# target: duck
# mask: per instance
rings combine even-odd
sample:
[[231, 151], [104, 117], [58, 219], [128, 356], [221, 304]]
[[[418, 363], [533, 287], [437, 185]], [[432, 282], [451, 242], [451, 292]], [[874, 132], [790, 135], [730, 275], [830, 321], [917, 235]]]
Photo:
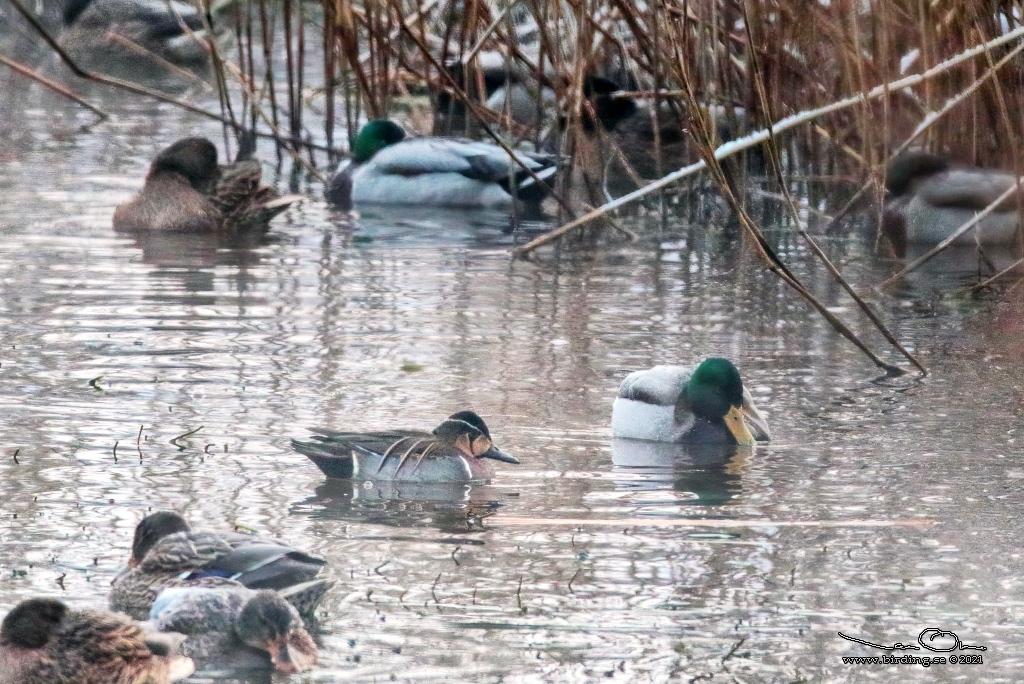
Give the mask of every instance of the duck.
[[161, 633], [181, 633], [187, 637], [181, 651], [194, 660], [201, 671], [209, 666], [219, 669], [272, 669], [282, 672], [305, 672], [318, 662], [317, 648], [298, 611], [276, 591], [269, 589], [255, 590], [242, 587], [167, 587], [156, 597], [145, 624], [148, 629]]
[[404, 130], [389, 118], [369, 121], [361, 128], [351, 147], [351, 158], [342, 163], [329, 183], [326, 193], [327, 201], [344, 209], [351, 209], [354, 203], [424, 205], [469, 208], [509, 208], [517, 200], [527, 206], [537, 206], [548, 193], [559, 166], [555, 156], [515, 151], [515, 158], [528, 167], [544, 184], [539, 184], [503, 148], [489, 143], [442, 137], [407, 138]]
[[771, 437], [767, 422], [755, 406], [749, 392], [743, 385], [739, 371], [729, 359], [711, 357], [696, 365], [661, 365], [631, 373], [622, 382], [612, 410], [612, 429], [614, 437], [673, 443], [750, 445], [758, 441], [768, 441]]
[[201, 137], [188, 137], [177, 141], [158, 153], [151, 164], [142, 191], [115, 209], [112, 222], [114, 230], [122, 232], [164, 232], [238, 234], [253, 230], [265, 230], [269, 221], [301, 197], [293, 195], [282, 196], [272, 187], [259, 185], [261, 170], [258, 161], [245, 159], [226, 166], [218, 166], [217, 148], [208, 139]]
[[312, 614], [333, 581], [315, 578], [327, 562], [282, 542], [242, 533], [194, 531], [181, 515], [172, 511], [158, 511], [143, 518], [136, 527], [128, 566], [113, 579], [109, 607], [141, 620], [146, 618], [160, 590], [174, 586], [267, 588], [277, 590], [304, 614]]
[[[917, 149], [895, 157], [886, 168], [885, 183], [887, 199], [882, 212], [881, 234], [888, 239], [896, 256], [904, 257], [908, 244], [934, 245], [944, 240], [1018, 182], [1016, 175], [1003, 171], [976, 167], [951, 165], [944, 157]], [[1020, 234], [1022, 193], [1019, 189], [1002, 202], [973, 229], [957, 238], [953, 244], [974, 245], [977, 238], [981, 245], [1012, 245]]]
[[488, 460], [519, 464], [517, 459], [494, 446], [487, 426], [478, 414], [467, 410], [452, 414], [431, 432], [412, 430], [396, 430], [364, 433], [318, 430], [313, 436], [314, 442], [292, 441], [293, 449], [309, 457], [327, 477], [365, 480], [428, 483], [449, 483], [489, 480], [495, 473]]
[[186, 678], [194, 672], [194, 662], [177, 651], [185, 637], [177, 633], [147, 634], [142, 627], [126, 616], [100, 610], [73, 610], [59, 600], [50, 598], [33, 598], [22, 601], [7, 614], [0, 625], [0, 684], [56, 684], [60, 683], [89, 684], [166, 684]]
[[210, 62], [210, 51], [206, 41], [221, 37], [208, 26], [202, 14], [190, 3], [179, 0], [69, 0], [65, 3], [62, 17], [64, 26], [57, 40], [80, 67], [105, 69], [112, 67], [116, 72], [129, 74], [139, 68], [139, 47], [144, 53], [149, 53], [156, 59], [143, 60], [143, 66], [153, 66], [163, 63], [194, 70], [206, 68]]

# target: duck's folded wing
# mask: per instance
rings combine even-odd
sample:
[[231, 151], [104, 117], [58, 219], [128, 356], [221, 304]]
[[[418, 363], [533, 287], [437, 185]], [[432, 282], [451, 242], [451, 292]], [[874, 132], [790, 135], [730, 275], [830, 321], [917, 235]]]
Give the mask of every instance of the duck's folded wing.
[[249, 588], [258, 589], [264, 588], [279, 589], [313, 579], [326, 564], [325, 560], [305, 553], [283, 543], [235, 534], [225, 539], [232, 547], [229, 553], [220, 555], [201, 569], [192, 574], [197, 577], [206, 576], [226, 577], [237, 581]]
[[400, 430], [366, 433], [353, 433], [325, 430], [321, 430], [312, 437], [317, 441], [303, 442], [292, 439], [292, 445], [295, 450], [307, 456], [326, 476], [344, 479], [376, 475], [386, 460], [390, 460], [393, 455], [396, 462], [404, 455], [411, 455], [435, 442], [434, 435], [422, 431]]
[[258, 162], [250, 159], [219, 167], [218, 177], [210, 193], [214, 202], [219, 204], [222, 210], [233, 209], [237, 206], [252, 199], [259, 188], [262, 170]]
[[454, 140], [425, 138], [404, 141], [386, 147], [375, 154], [370, 163], [377, 172], [388, 175], [409, 176], [438, 173], [456, 173], [461, 174], [472, 168], [467, 158], [472, 155], [471, 148], [473, 144]]
[[334, 586], [335, 581], [324, 579], [317, 579], [282, 589], [278, 593], [293, 606], [304, 616], [312, 616], [328, 590]]
[[[109, 29], [111, 25], [132, 21], [146, 27], [150, 36], [156, 38], [165, 38], [180, 35], [187, 31], [201, 31], [204, 26], [203, 18], [195, 8], [187, 3], [176, 0], [165, 2], [158, 0], [103, 0], [88, 4], [77, 20], [80, 25], [91, 28]], [[84, 3], [74, 3], [79, 6]]]
[[[1016, 177], [1011, 174], [982, 169], [964, 168], [955, 168], [934, 176], [922, 183], [917, 193], [923, 200], [936, 207], [952, 207], [979, 210], [983, 210], [1005, 192], [1017, 183]], [[998, 206], [996, 210], [1005, 212], [1017, 210], [1024, 202], [1020, 187]]]
[[[522, 172], [521, 166], [515, 162], [507, 152], [499, 146], [488, 143], [448, 139], [424, 138], [406, 141], [386, 147], [375, 155], [372, 160], [373, 167], [380, 173], [392, 175], [409, 176], [436, 173], [456, 173], [472, 179], [488, 182], [500, 182], [507, 179], [510, 173], [517, 174]], [[516, 157], [536, 172], [546, 170], [551, 164], [549, 159], [517, 151]]]
[[[425, 431], [413, 430], [397, 430], [361, 433], [356, 433], [328, 430], [317, 430], [313, 437], [320, 444], [296, 442], [295, 444], [323, 451], [339, 453], [349, 457], [352, 448], [383, 454], [393, 447], [392, 451], [405, 445], [406, 449], [419, 440], [432, 439], [433, 435]], [[299, 449], [301, 454], [305, 452]]]
[[199, 569], [221, 556], [231, 552], [231, 546], [214, 534], [199, 532], [181, 532], [163, 537], [148, 551], [138, 567], [145, 573], [177, 573]]
[[660, 365], [647, 370], [636, 371], [628, 375], [623, 381], [620, 386], [618, 397], [655, 405], [669, 406], [674, 405], [693, 374], [694, 366]]

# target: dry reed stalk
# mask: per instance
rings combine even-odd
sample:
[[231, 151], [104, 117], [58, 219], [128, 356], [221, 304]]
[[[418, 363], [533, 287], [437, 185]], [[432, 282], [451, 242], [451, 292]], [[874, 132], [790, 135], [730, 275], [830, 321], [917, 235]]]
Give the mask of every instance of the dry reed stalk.
[[0, 62], [20, 74], [73, 101], [97, 115], [97, 122], [108, 119], [109, 115], [60, 84], [39, 74], [25, 65], [0, 55]]
[[[767, 268], [806, 300], [838, 333], [849, 341], [891, 377], [905, 373], [902, 369], [886, 362], [876, 354], [843, 322], [818, 299], [784, 263], [737, 198], [719, 160], [715, 157], [714, 136], [710, 122], [702, 115], [695, 91], [689, 86], [690, 74], [685, 61], [677, 59], [674, 63], [676, 70], [675, 77], [686, 89], [691, 109], [695, 112], [696, 131], [698, 148], [722, 194], [739, 220], [746, 234], [750, 237], [756, 253], [762, 258]], [[783, 192], [788, 194], [788, 189], [783, 179], [778, 147], [770, 126], [767, 130], [769, 147]], [[759, 97], [763, 104], [768, 104], [762, 84], [758, 81]], [[757, 79], [758, 69], [756, 59], [752, 59], [751, 70]], [[676, 45], [677, 54], [683, 54], [686, 46]], [[837, 271], [832, 267], [832, 275], [843, 282]], [[753, 44], [748, 21], [748, 41]], [[819, 248], [817, 252], [824, 258]], [[833, 265], [824, 259], [828, 266]]]
[[[950, 58], [935, 65], [924, 72], [879, 85], [866, 92], [846, 97], [814, 109], [799, 112], [782, 118], [771, 126], [772, 131], [777, 134], [799, 127], [823, 116], [858, 106], [865, 100], [879, 100], [894, 91], [927, 83], [945, 74], [951, 69], [988, 51], [1024, 37], [1024, 25], [980, 45], [973, 46]], [[702, 160], [686, 166], [634, 191], [605, 204], [513, 250], [513, 256], [520, 257], [613, 210], [639, 200], [654, 191], [663, 188], [706, 168], [706, 163]], [[761, 144], [768, 140], [769, 134], [768, 129], [763, 129], [718, 146], [714, 151], [714, 158], [720, 161], [738, 152]]]
[[[863, 298], [858, 295], [815, 241], [809, 234], [801, 221], [782, 170], [779, 148], [776, 137], [769, 126], [769, 137], [767, 148], [777, 182], [786, 199], [786, 203], [790, 211], [792, 220], [797, 227], [800, 235], [833, 278], [853, 300], [890, 345], [898, 351], [924, 375], [928, 374], [926, 367], [902, 345]], [[881, 361], [878, 356], [868, 351], [866, 345], [861, 341], [845, 326], [838, 327], [829, 316], [825, 317], [840, 333], [868, 355], [871, 360], [884, 369], [891, 375], [903, 373], [902, 369]], [[771, 119], [771, 110], [760, 74], [755, 51], [751, 49], [751, 70], [753, 74], [758, 97], [765, 112]], [[753, 38], [749, 17], [745, 17], [748, 41], [749, 45], [753, 48]], [[811, 304], [824, 314], [827, 310], [816, 299], [812, 299]]]

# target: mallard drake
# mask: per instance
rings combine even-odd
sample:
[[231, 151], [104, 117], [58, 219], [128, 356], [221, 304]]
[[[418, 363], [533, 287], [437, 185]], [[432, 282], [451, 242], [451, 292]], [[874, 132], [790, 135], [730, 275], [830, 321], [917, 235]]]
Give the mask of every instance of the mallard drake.
[[178, 587], [161, 590], [151, 608], [147, 625], [159, 631], [185, 634], [187, 638], [182, 647], [183, 652], [196, 660], [201, 670], [207, 664], [223, 669], [273, 668], [283, 672], [304, 672], [317, 663], [317, 647], [306, 629], [298, 611], [277, 592], [269, 589], [254, 590], [237, 587], [206, 588], [198, 587]]
[[615, 437], [679, 443], [711, 443], [747, 445], [771, 439], [768, 425], [753, 403], [751, 395], [743, 385], [739, 372], [731, 362], [722, 358], [709, 358], [697, 366], [660, 365], [647, 370], [633, 372], [624, 378], [613, 406], [612, 429]]
[[406, 430], [360, 433], [320, 430], [313, 437], [316, 442], [291, 441], [294, 449], [310, 458], [328, 477], [369, 480], [435, 483], [485, 480], [494, 476], [494, 469], [483, 459], [490, 459], [515, 464], [520, 461], [495, 447], [485, 422], [473, 411], [462, 411], [452, 415], [431, 432]]
[[180, 634], [146, 635], [140, 627], [126, 616], [97, 610], [75, 611], [56, 599], [38, 598], [22, 601], [7, 614], [0, 626], [0, 684], [166, 684], [189, 676], [194, 670], [192, 661], [176, 652], [183, 638]]
[[[329, 184], [326, 195], [329, 202], [349, 210], [354, 203], [427, 205], [461, 207], [509, 207], [516, 199], [527, 204], [537, 204], [546, 196], [548, 189], [540, 185], [501, 147], [489, 143], [433, 137], [407, 139], [404, 130], [391, 120], [373, 120], [362, 127], [352, 146], [352, 156], [341, 165]], [[558, 169], [555, 157], [516, 151], [515, 156], [545, 183], [550, 183]]]
[[[882, 212], [882, 234], [889, 239], [897, 256], [904, 256], [907, 244], [935, 244], [945, 239], [1017, 183], [1017, 177], [1008, 172], [964, 166], [953, 166], [941, 156], [921, 151], [912, 151], [896, 157], [886, 169], [885, 186], [889, 197]], [[976, 239], [983, 245], [1011, 245], [1018, 235], [1021, 224], [1022, 193], [1019, 189], [1001, 203], [972, 230], [959, 237], [954, 244], [974, 245]]]
[[111, 608], [144, 620], [156, 596], [164, 588], [177, 586], [270, 588], [278, 590], [303, 613], [311, 614], [333, 582], [314, 579], [326, 562], [278, 541], [240, 533], [193, 532], [183, 517], [174, 512], [160, 511], [147, 516], [137, 525], [128, 566], [112, 581]]
[[142, 191], [125, 204], [116, 208], [113, 218], [113, 229], [126, 232], [151, 231], [234, 234], [250, 229], [265, 229], [270, 220], [300, 198], [294, 195], [282, 196], [272, 187], [259, 185], [261, 174], [259, 163], [251, 159], [224, 166], [218, 166], [216, 147], [206, 138], [190, 137], [178, 141], [161, 151], [152, 162]]

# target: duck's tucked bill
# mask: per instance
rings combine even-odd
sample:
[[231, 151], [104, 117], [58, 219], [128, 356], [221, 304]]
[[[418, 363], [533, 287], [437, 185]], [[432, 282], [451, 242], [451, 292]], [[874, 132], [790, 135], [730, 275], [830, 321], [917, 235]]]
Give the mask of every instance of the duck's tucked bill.
[[180, 653], [183, 637], [180, 633], [150, 634], [127, 616], [99, 610], [73, 610], [60, 601], [46, 597], [24, 600], [9, 612], [0, 626], [0, 684], [167, 684], [188, 677], [194, 670], [192, 661]]
[[250, 230], [265, 230], [269, 221], [302, 197], [294, 195], [282, 196], [273, 187], [260, 185], [261, 171], [259, 163], [251, 159], [224, 166], [218, 165], [216, 147], [209, 140], [199, 137], [190, 137], [178, 141], [161, 151], [152, 162], [142, 191], [114, 211], [113, 222], [114, 230], [129, 232], [157, 231], [166, 232], [235, 234]]

